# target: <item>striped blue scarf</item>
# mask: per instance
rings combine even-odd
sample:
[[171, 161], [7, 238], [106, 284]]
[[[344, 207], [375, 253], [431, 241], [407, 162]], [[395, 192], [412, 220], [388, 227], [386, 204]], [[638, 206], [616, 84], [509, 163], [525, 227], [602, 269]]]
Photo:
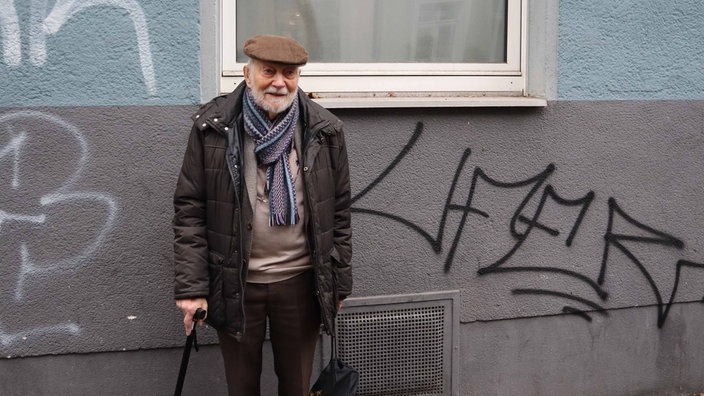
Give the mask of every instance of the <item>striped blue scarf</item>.
[[270, 226], [294, 225], [300, 220], [297, 210], [295, 185], [288, 159], [299, 114], [298, 100], [296, 98], [285, 112], [280, 113], [274, 121], [270, 121], [266, 111], [262, 109], [256, 104], [249, 88], [246, 88], [243, 109], [245, 131], [253, 138], [255, 145], [255, 153], [259, 162], [267, 167], [267, 186], [269, 202], [270, 216], [269, 222]]

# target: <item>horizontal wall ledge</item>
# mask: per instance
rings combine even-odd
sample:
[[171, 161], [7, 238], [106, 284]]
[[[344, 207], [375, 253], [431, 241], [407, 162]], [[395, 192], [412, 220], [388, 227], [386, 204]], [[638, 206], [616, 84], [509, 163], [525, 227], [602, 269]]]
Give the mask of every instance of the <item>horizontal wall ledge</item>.
[[547, 107], [547, 99], [534, 97], [337, 97], [335, 98], [316, 98], [313, 100], [327, 108], [407, 108], [430, 107]]

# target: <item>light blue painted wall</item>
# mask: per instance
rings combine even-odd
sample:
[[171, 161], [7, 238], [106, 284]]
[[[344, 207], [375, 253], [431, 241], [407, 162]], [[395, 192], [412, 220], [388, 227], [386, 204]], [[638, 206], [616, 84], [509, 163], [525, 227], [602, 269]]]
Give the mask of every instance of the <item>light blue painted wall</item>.
[[662, 99], [704, 99], [704, 2], [700, 0], [675, 0], [671, 1], [649, 0], [560, 0], [559, 21], [559, 66], [558, 99], [577, 100], [613, 100]]
[[[37, 106], [152, 105], [191, 104], [200, 102], [199, 27], [199, 6], [197, 0], [159, 0], [149, 1], [115, 0], [111, 6], [98, 1], [74, 0], [27, 0], [10, 2], [0, 10], [0, 41], [3, 51], [0, 55], [0, 78], [3, 88], [0, 97], [0, 106]], [[41, 26], [56, 30], [48, 33]]]
[[[57, 24], [58, 29], [54, 34], [43, 35], [42, 24], [53, 10], [69, 9], [73, 3], [84, 7], [92, 1], [50, 0], [13, 1], [0, 11], [0, 43], [3, 51], [0, 57], [0, 78], [3, 82], [0, 107], [34, 106], [149, 105], [193, 104], [200, 101], [200, 68], [199, 5], [195, 0], [153, 1], [116, 0], [114, 5], [96, 5], [81, 9], [70, 18]], [[561, 0], [560, 4], [558, 58], [558, 99], [579, 100], [703, 99], [704, 93], [704, 2], [697, 0], [657, 1], [651, 0], [595, 1]], [[136, 27], [143, 15], [145, 28]], [[42, 55], [41, 43], [46, 49]]]

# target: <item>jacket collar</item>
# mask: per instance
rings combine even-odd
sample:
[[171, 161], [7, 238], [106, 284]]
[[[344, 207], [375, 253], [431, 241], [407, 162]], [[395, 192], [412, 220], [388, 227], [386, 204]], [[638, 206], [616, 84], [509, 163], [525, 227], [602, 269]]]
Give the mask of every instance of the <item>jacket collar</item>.
[[198, 111], [191, 117], [196, 127], [201, 130], [211, 127], [220, 132], [226, 133], [228, 129], [233, 128], [237, 116], [241, 114], [242, 110], [242, 103], [244, 91], [246, 84], [243, 82], [237, 86], [233, 92], [219, 96], [200, 107]]

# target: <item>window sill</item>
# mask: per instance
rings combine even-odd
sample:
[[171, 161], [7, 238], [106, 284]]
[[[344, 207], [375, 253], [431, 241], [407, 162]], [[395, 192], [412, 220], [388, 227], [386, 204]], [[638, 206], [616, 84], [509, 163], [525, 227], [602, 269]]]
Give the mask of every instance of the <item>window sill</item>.
[[339, 97], [313, 98], [314, 101], [327, 108], [412, 108], [435, 107], [547, 107], [547, 102], [546, 98], [509, 96], [499, 97], [439, 97]]

